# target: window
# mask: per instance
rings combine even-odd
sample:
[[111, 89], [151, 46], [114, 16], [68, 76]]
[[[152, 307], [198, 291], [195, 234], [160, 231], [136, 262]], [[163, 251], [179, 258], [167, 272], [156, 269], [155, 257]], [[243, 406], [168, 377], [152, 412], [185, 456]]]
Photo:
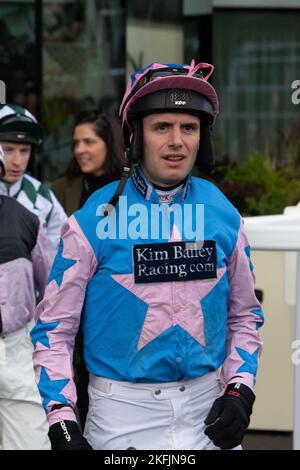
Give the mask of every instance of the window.
[[37, 99], [39, 84], [39, 65], [36, 59], [38, 55], [36, 41], [35, 5], [34, 1], [30, 2], [1, 1], [0, 6], [0, 79], [6, 84], [6, 103], [16, 103], [24, 106], [30, 110], [33, 114], [37, 115]]
[[[300, 135], [299, 108], [293, 104], [291, 98], [292, 92], [291, 85], [293, 81], [300, 78], [300, 47], [299, 10], [291, 11], [215, 10], [213, 16], [213, 62], [216, 67], [214, 75], [214, 82], [220, 98], [221, 113], [215, 127], [215, 134], [219, 156], [227, 155], [232, 161], [241, 161], [246, 159], [252, 150], [256, 150], [275, 160], [278, 165], [300, 161]], [[295, 153], [295, 139], [298, 140], [298, 154]]]
[[123, 0], [58, 1], [43, 1], [43, 118], [47, 134], [44, 146], [44, 153], [46, 157], [45, 179], [51, 181], [63, 174], [71, 158], [71, 136], [73, 124], [73, 118], [80, 110], [96, 108], [116, 115], [124, 91], [125, 61], [125, 30]]

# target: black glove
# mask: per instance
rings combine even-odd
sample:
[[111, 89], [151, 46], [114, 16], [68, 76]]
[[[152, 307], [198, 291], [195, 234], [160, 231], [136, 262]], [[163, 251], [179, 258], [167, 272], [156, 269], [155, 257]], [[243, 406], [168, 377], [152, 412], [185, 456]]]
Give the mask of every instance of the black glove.
[[213, 442], [215, 446], [225, 449], [230, 449], [240, 445], [250, 421], [250, 417], [252, 412], [252, 407], [255, 399], [255, 395], [250, 388], [243, 384], [237, 383], [232, 383], [227, 387], [223, 396], [215, 400], [209, 413], [204, 422], [207, 426], [204, 432]]
[[74, 421], [67, 420], [63, 420], [50, 426], [48, 435], [51, 443], [52, 450], [93, 450], [88, 441], [84, 438], [79, 429], [78, 424]]

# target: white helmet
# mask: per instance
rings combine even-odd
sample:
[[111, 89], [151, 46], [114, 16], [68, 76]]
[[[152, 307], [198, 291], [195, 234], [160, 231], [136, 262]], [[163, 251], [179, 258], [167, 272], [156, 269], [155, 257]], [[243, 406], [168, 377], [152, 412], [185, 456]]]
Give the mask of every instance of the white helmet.
[[5, 166], [4, 153], [2, 148], [0, 144], [0, 177], [3, 177], [5, 174]]
[[17, 105], [5, 104], [0, 106], [0, 141], [20, 143], [30, 143], [36, 145], [41, 144], [43, 139], [43, 130], [33, 115], [26, 109]]

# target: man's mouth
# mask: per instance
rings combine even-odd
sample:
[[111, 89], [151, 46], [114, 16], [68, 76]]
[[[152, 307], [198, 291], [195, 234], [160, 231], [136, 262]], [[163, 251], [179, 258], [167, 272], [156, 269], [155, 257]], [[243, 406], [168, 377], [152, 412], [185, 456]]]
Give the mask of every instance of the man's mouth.
[[184, 159], [185, 157], [182, 155], [168, 155], [162, 158], [166, 159], [164, 160], [171, 161], [180, 161]]

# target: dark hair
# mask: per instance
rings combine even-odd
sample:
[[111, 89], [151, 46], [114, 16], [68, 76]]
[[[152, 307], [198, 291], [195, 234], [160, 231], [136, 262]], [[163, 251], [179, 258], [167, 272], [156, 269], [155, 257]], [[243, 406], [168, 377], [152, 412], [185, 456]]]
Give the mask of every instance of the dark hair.
[[[91, 124], [96, 135], [103, 139], [107, 147], [107, 155], [104, 164], [104, 171], [103, 176], [113, 179], [119, 179], [125, 164], [124, 143], [121, 128], [117, 119], [105, 113], [102, 113], [97, 110], [88, 110], [86, 111], [81, 111], [75, 118], [72, 134], [74, 134], [75, 129], [78, 125], [85, 124]], [[68, 167], [66, 173], [69, 178], [72, 178], [82, 174], [80, 167], [74, 155], [73, 158]]]

